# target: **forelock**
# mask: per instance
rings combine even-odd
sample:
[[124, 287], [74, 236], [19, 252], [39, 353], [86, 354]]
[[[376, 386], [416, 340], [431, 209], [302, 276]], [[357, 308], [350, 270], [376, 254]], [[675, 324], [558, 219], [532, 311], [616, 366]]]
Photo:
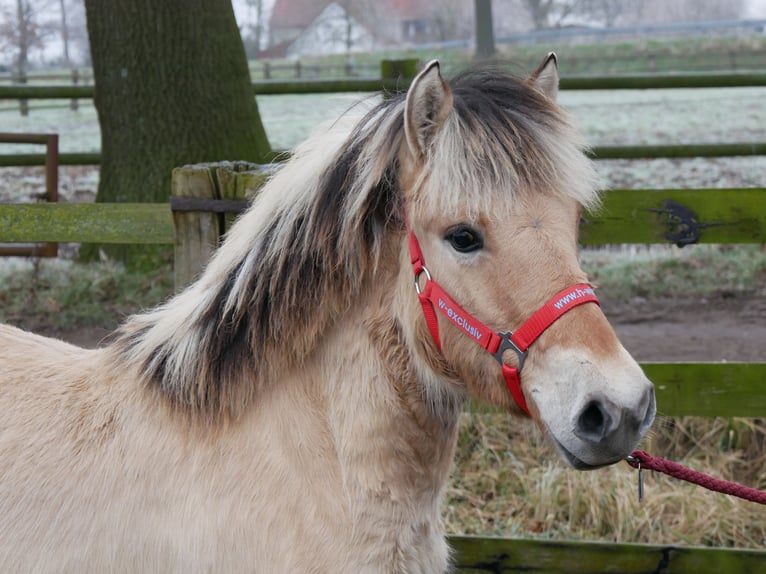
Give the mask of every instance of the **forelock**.
[[[597, 178], [592, 163], [584, 153], [587, 146], [566, 111], [535, 88], [528, 82], [496, 68], [484, 68], [461, 73], [450, 82], [455, 107], [436, 138], [428, 156], [428, 184], [436, 189], [424, 198], [428, 202], [429, 197], [438, 203], [441, 210], [468, 209], [472, 211], [486, 211], [499, 206], [497, 193], [506, 194], [506, 206], [519, 193], [553, 193], [571, 196], [587, 208], [598, 203]], [[435, 209], [435, 204], [423, 208]]]

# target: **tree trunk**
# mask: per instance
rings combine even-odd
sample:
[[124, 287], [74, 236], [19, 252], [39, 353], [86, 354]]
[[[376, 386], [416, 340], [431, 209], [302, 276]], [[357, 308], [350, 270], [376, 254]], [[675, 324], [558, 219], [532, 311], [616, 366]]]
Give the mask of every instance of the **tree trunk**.
[[[172, 168], [191, 163], [226, 160], [266, 161], [270, 149], [252, 91], [247, 61], [230, 0], [85, 0], [95, 83], [95, 101], [101, 130], [101, 164], [97, 202], [166, 202], [170, 194]], [[136, 266], [144, 266], [145, 248], [108, 246], [83, 246], [84, 258], [92, 257], [100, 247], [108, 254]], [[157, 263], [154, 252], [148, 264]]]
[[20, 78], [26, 76], [28, 64], [28, 54], [32, 38], [31, 27], [31, 10], [28, 2], [24, 2], [24, 0], [17, 0], [17, 11], [18, 29], [17, 33], [18, 43], [18, 52], [16, 60], [16, 65], [17, 73]]
[[61, 30], [62, 44], [64, 55], [64, 62], [67, 67], [71, 67], [71, 62], [69, 50], [69, 31], [67, 21], [66, 0], [59, 0], [60, 13], [61, 19]]
[[485, 59], [492, 58], [495, 54], [496, 49], [494, 36], [492, 10], [491, 0], [474, 0], [475, 5], [476, 49], [476, 57], [479, 59]]

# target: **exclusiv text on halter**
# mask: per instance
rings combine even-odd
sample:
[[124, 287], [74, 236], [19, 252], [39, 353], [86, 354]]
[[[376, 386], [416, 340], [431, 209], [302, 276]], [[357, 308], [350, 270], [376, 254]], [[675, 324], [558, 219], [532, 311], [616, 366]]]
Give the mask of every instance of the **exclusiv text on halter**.
[[478, 341], [482, 339], [483, 333], [478, 328], [474, 326], [465, 318], [455, 311], [443, 300], [439, 297], [438, 302], [439, 307], [453, 323], [460, 327], [467, 333]]

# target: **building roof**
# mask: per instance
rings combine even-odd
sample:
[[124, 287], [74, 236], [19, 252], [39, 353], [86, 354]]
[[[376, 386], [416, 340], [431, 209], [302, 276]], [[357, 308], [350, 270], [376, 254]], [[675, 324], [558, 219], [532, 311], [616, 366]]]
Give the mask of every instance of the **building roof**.
[[433, 5], [427, 0], [385, 0], [389, 5], [392, 13], [397, 15], [400, 20], [414, 20], [427, 18], [431, 16], [433, 12]]
[[[270, 23], [272, 28], [304, 28], [311, 24], [333, 0], [276, 0], [271, 15]], [[398, 20], [413, 20], [429, 18], [432, 14], [433, 9], [428, 0], [377, 0], [379, 4], [387, 4], [389, 13]], [[350, 13], [363, 21], [367, 11], [361, 2], [354, 2], [354, 0], [335, 0], [340, 5], [348, 9]]]
[[317, 17], [332, 0], [276, 0], [271, 13], [270, 21], [272, 28], [304, 28], [314, 21]]

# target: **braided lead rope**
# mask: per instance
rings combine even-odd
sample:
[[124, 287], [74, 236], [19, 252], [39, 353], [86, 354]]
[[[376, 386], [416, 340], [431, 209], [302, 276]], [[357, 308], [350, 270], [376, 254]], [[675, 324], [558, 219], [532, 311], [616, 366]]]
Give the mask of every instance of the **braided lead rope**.
[[644, 451], [636, 450], [626, 459], [629, 465], [639, 470], [639, 500], [643, 491], [641, 473], [642, 469], [657, 471], [703, 487], [710, 490], [738, 497], [750, 501], [766, 505], [766, 492], [755, 489], [736, 483], [716, 478], [701, 472], [693, 470], [678, 463], [659, 457], [654, 457]]

